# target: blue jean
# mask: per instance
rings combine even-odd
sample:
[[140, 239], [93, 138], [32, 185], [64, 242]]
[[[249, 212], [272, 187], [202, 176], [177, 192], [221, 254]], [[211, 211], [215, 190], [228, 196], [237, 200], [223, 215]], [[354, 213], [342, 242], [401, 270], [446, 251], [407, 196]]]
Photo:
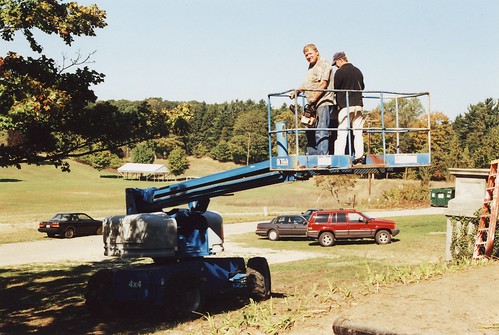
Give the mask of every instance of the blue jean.
[[[328, 129], [320, 130], [320, 129], [315, 132], [317, 155], [327, 155], [329, 151], [329, 139], [330, 133]], [[317, 111], [316, 109], [318, 119], [317, 128], [328, 128], [330, 123], [330, 116], [333, 110], [333, 105], [324, 105], [317, 107]]]

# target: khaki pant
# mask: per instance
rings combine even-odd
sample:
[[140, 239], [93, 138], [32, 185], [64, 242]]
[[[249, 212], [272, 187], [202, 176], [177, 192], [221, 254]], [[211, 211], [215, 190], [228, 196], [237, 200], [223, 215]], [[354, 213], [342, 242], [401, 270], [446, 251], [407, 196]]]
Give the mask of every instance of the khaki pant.
[[[338, 115], [338, 120], [339, 124], [338, 127], [337, 138], [334, 144], [334, 155], [344, 155], [349, 129], [353, 130], [354, 139], [353, 150], [355, 153], [355, 159], [363, 156], [364, 152], [364, 146], [362, 132], [364, 122], [363, 113], [363, 108], [360, 106], [352, 106], [341, 109]], [[350, 148], [345, 151], [349, 154]]]

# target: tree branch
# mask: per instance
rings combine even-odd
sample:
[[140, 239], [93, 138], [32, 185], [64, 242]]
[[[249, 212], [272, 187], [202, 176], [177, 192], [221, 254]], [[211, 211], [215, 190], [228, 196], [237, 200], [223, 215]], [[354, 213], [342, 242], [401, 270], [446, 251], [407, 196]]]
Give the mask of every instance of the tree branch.
[[62, 64], [60, 67], [58, 72], [59, 76], [61, 74], [72, 67], [79, 66], [85, 64], [92, 64], [96, 62], [94, 61], [89, 61], [92, 57], [97, 51], [95, 50], [87, 55], [84, 59], [82, 55], [81, 56], [80, 50], [78, 50], [75, 59], [69, 59], [70, 63], [66, 65], [67, 58], [63, 53], [63, 57]]

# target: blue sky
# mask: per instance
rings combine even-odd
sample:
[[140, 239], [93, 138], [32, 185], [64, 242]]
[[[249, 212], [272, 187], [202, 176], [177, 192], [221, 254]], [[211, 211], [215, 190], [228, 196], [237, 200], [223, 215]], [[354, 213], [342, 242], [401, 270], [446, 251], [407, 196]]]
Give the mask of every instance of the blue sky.
[[[321, 55], [330, 60], [335, 51], [344, 50], [350, 61], [363, 71], [367, 90], [406, 92], [430, 91], [431, 95], [431, 111], [442, 111], [451, 118], [466, 112], [469, 105], [478, 103], [488, 98], [499, 99], [499, 0], [350, 0], [346, 1], [330, 0], [305, 1], [301, 0], [175, 0], [83, 0], [80, 4], [96, 3], [100, 8], [107, 10], [107, 27], [97, 31], [97, 37], [78, 37], [71, 48], [67, 48], [57, 37], [43, 38], [46, 53], [60, 61], [63, 54], [71, 58], [78, 50], [84, 55], [96, 50], [90, 67], [107, 75], [105, 82], [93, 88], [100, 100], [117, 99], [141, 100], [150, 97], [160, 97], [166, 100], [196, 100], [211, 103], [251, 99], [255, 100], [266, 99], [267, 94], [298, 87], [304, 78], [307, 66], [301, 50], [305, 44], [316, 43]], [[26, 43], [20, 35], [13, 43], [8, 43], [9, 50], [21, 52], [26, 49]]]

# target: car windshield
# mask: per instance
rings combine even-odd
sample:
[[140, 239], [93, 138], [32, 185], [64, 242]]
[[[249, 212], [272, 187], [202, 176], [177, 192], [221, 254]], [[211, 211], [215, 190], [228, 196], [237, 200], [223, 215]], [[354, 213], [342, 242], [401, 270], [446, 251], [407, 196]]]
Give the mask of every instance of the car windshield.
[[362, 212], [358, 212], [358, 214], [359, 214], [370, 220], [373, 218], [367, 215]]
[[302, 213], [303, 216], [309, 216], [314, 212], [319, 210], [321, 209], [309, 209]]

